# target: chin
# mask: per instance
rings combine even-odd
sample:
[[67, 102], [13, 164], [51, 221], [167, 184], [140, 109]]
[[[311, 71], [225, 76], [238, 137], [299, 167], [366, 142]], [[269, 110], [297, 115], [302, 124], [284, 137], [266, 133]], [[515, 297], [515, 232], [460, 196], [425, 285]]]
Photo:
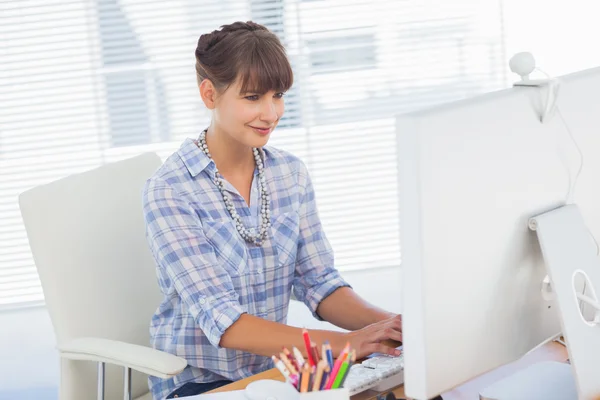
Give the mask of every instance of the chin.
[[270, 136], [271, 135], [267, 135], [267, 136], [253, 138], [252, 142], [251, 147], [264, 147], [268, 143]]
[[265, 146], [268, 142], [270, 138], [273, 131], [266, 135], [262, 135], [255, 133], [253, 130], [248, 138], [248, 141], [252, 148], [253, 147], [261, 147]]

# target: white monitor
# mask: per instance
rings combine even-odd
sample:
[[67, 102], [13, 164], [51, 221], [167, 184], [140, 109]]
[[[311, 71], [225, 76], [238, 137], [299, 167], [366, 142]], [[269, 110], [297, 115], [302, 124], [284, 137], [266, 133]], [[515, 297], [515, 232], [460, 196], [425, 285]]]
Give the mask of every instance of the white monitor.
[[600, 68], [561, 77], [557, 111], [542, 124], [538, 112], [546, 98], [544, 88], [517, 87], [398, 117], [397, 124], [400, 171], [399, 178], [400, 214], [403, 279], [403, 307], [405, 374], [405, 388], [408, 398], [429, 399], [486, 372], [517, 359], [542, 342], [561, 332], [558, 311], [552, 301], [544, 300], [541, 294], [542, 280], [547, 273], [535, 232], [527, 228], [529, 218], [564, 205], [579, 168], [580, 155], [561, 117], [565, 120], [585, 158], [573, 199], [580, 209], [591, 232], [600, 240]]

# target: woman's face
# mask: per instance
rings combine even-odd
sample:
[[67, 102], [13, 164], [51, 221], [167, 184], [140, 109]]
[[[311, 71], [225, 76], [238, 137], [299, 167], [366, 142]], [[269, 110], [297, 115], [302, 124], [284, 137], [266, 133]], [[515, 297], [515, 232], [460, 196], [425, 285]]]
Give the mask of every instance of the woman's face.
[[262, 147], [267, 144], [270, 136], [284, 113], [284, 104], [283, 93], [272, 90], [263, 94], [250, 92], [246, 93], [240, 93], [241, 84], [239, 79], [226, 90], [216, 95], [213, 113], [213, 121], [218, 128], [235, 140], [250, 147]]

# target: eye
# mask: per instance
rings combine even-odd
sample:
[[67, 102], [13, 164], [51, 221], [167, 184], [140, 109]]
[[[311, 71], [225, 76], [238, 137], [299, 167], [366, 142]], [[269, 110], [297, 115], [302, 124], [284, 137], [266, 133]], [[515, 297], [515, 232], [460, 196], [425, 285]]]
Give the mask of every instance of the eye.
[[257, 101], [259, 99], [259, 95], [252, 95], [244, 97], [246, 99], [252, 101]]
[[284, 97], [285, 93], [281, 92], [277, 93], [274, 96], [275, 98], [280, 99]]

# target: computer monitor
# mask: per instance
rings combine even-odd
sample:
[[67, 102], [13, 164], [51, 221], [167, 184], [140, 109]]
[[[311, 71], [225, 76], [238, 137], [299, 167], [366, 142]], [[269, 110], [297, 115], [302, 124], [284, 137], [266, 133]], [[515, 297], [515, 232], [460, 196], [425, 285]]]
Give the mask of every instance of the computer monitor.
[[[542, 282], [547, 273], [536, 235], [528, 226], [529, 218], [564, 205], [570, 195], [581, 210], [591, 233], [600, 240], [600, 68], [561, 77], [556, 112], [542, 124], [539, 111], [546, 97], [544, 88], [516, 87], [429, 109], [402, 115], [397, 117], [401, 243], [403, 278], [403, 315], [405, 371], [405, 388], [408, 398], [430, 399], [481, 374], [518, 359], [539, 344], [562, 331], [555, 302], [542, 298]], [[574, 191], [572, 187], [579, 168], [580, 156], [570, 132], [583, 153], [584, 163]]]

